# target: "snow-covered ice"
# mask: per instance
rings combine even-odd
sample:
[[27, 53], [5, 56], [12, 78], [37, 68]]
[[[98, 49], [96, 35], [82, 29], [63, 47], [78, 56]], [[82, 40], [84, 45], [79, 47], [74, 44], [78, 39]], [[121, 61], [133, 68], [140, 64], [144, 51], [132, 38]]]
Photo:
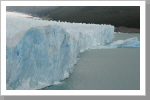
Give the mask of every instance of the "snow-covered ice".
[[6, 53], [6, 67], [7, 65], [6, 72], [7, 72], [6, 77], [7, 89], [39, 89], [50, 85], [57, 84], [62, 80], [69, 77], [69, 75], [72, 71], [73, 66], [77, 61], [77, 56], [79, 53], [89, 49], [95, 48], [101, 46], [105, 46], [109, 44], [109, 46], [118, 47], [117, 44], [121, 45], [121, 47], [123, 43], [125, 48], [126, 47], [137, 45], [137, 40], [133, 39], [122, 41], [111, 43], [114, 36], [114, 26], [108, 25], [87, 24], [79, 23], [57, 22], [55, 21], [37, 20], [29, 18], [10, 16], [8, 13], [6, 20], [6, 27], [7, 31], [6, 35], [7, 40]]
[[8, 12], [7, 11], [6, 16], [17, 17], [18, 18], [19, 17], [23, 17], [25, 18], [29, 17], [33, 17], [31, 16], [23, 13], [13, 12]]

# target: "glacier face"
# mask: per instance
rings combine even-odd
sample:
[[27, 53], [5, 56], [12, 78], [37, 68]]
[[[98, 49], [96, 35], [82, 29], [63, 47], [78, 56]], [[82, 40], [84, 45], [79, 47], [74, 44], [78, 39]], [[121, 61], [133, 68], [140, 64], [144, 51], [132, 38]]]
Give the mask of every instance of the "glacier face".
[[87, 24], [81, 23], [75, 23], [61, 22], [41, 20], [37, 20], [29, 18], [20, 17], [12, 16], [8, 14], [6, 18], [6, 45], [6, 81], [7, 89], [25, 90], [38, 89], [51, 85], [56, 84], [60, 84], [60, 81], [68, 77], [72, 70], [73, 66], [77, 61], [77, 57], [79, 53], [89, 49], [105, 49], [110, 48], [131, 47], [139, 47], [140, 44], [136, 37], [125, 40], [119, 40], [112, 43], [112, 40], [114, 36], [114, 26], [108, 25]]
[[60, 22], [52, 21], [38, 20], [34, 20], [30, 18], [24, 18], [9, 16], [8, 15], [6, 19], [7, 25], [6, 23], [7, 32], [6, 36], [7, 40], [6, 53], [6, 79], [7, 89], [14, 89], [18, 90], [19, 89], [23, 90], [30, 89], [39, 89], [51, 85], [55, 84], [64, 79], [68, 77], [72, 70], [73, 65], [76, 64], [77, 56], [79, 53], [92, 48], [96, 46], [102, 46], [108, 43], [111, 43], [114, 35], [114, 26], [108, 25], [85, 24], [81, 23], [74, 23]]

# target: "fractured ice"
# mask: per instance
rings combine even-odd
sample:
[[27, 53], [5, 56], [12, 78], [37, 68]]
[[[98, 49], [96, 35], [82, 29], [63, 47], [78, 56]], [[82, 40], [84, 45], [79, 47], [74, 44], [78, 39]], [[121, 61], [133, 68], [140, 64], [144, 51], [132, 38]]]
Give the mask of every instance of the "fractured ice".
[[[117, 42], [111, 43], [114, 36], [114, 26], [108, 25], [85, 24], [81, 23], [73, 23], [61, 22], [41, 20], [36, 20], [29, 18], [23, 18], [19, 17], [7, 16], [6, 22], [7, 34], [6, 33], [7, 38], [6, 55], [6, 81], [7, 89], [39, 89], [51, 85], [56, 84], [60, 84], [60, 81], [68, 77], [72, 70], [73, 65], [76, 64], [77, 56], [80, 52], [100, 46], [104, 46], [109, 43], [109, 46], [113, 46], [118, 47]], [[119, 45], [126, 47], [131, 46], [130, 41], [119, 41]], [[131, 39], [133, 45], [139, 45], [133, 41], [137, 39]]]

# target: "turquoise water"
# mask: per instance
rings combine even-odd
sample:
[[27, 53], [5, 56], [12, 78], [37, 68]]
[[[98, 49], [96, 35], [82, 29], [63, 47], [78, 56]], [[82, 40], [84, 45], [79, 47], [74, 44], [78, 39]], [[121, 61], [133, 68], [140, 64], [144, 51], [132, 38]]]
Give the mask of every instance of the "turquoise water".
[[[140, 48], [118, 48], [116, 49], [102, 49], [88, 50], [80, 54], [79, 57], [80, 58], [77, 63], [74, 70], [71, 74], [69, 78], [62, 81], [61, 84], [46, 87], [41, 90], [139, 90], [140, 88]], [[135, 36], [139, 38], [140, 41], [140, 34], [129, 34], [123, 33], [125, 34], [116, 34], [114, 40], [114, 41], [122, 39], [127, 39]]]

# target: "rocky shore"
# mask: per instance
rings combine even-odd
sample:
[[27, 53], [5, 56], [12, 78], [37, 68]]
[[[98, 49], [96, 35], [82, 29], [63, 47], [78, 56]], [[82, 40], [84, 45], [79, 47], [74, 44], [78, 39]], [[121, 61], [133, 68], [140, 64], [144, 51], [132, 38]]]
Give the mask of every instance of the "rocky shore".
[[130, 28], [122, 26], [118, 27], [115, 27], [115, 32], [128, 33], [140, 33], [140, 29], [134, 28]]

